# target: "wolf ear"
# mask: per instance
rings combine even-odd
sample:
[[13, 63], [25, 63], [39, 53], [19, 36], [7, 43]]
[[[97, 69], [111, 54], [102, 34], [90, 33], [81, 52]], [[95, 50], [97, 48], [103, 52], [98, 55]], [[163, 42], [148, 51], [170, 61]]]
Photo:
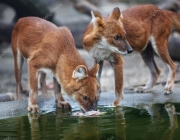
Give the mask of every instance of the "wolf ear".
[[103, 26], [104, 24], [103, 23], [103, 19], [100, 13], [92, 11], [91, 10], [92, 20], [91, 21], [94, 26], [98, 27], [99, 26]]
[[89, 70], [90, 74], [91, 75], [95, 77], [96, 77], [97, 71], [98, 73], [99, 65], [100, 64], [96, 64]]
[[84, 65], [80, 65], [78, 66], [77, 66], [73, 72], [72, 77], [72, 78], [77, 80], [78, 81], [84, 79], [86, 77], [88, 77], [88, 73], [87, 69]]
[[117, 7], [115, 8], [114, 8], [112, 12], [109, 16], [108, 18], [111, 19], [117, 20], [121, 19], [122, 21], [123, 17], [122, 14], [119, 8]]

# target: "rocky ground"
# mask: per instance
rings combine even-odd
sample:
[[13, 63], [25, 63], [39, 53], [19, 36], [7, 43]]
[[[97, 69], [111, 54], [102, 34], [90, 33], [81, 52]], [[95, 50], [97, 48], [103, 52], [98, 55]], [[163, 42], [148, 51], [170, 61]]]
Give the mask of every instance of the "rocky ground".
[[[138, 53], [134, 52], [132, 55], [128, 55], [123, 57], [124, 59], [124, 89], [133, 89], [137, 87], [137, 86], [144, 85], [148, 79], [150, 75], [149, 71]], [[15, 93], [15, 88], [16, 84], [15, 82], [13, 62], [13, 57], [12, 52], [10, 47], [6, 48], [4, 48], [4, 51], [3, 56], [1, 53], [0, 62], [0, 93], [4, 93], [9, 92]], [[105, 62], [104, 64], [104, 68], [103, 68], [101, 81], [102, 85], [102, 90], [103, 92], [108, 91], [113, 91], [114, 89], [114, 74], [112, 69], [109, 63]], [[157, 87], [162, 88], [163, 88], [164, 84], [165, 84], [168, 72], [168, 68], [156, 55], [155, 59], [159, 68], [161, 69], [161, 74], [157, 82], [158, 83]], [[25, 62], [23, 69], [23, 75], [22, 82], [23, 88], [27, 89], [28, 87], [28, 78], [27, 63]], [[90, 68], [93, 64], [93, 60], [86, 51], [85, 51], [81, 49], [79, 51], [80, 53], [87, 63]], [[180, 78], [180, 64], [179, 62], [175, 62], [177, 65], [177, 73], [175, 81], [179, 86]], [[47, 77], [47, 87], [51, 90], [53, 85], [52, 81], [52, 77], [48, 76]]]

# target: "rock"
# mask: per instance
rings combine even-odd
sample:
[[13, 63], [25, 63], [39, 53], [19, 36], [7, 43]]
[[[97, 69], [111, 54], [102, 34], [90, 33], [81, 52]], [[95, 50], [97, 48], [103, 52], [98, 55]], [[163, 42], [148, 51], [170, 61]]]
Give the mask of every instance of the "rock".
[[[180, 86], [176, 85], [174, 89], [172, 94], [168, 95], [164, 95], [164, 91], [163, 88], [160, 88], [156, 85], [152, 91], [153, 92], [145, 93], [137, 93], [134, 91], [130, 91], [128, 90], [124, 91], [124, 98], [121, 102], [121, 106], [137, 108], [140, 109], [145, 107], [150, 107], [155, 104], [161, 103], [162, 104], [169, 102], [174, 103], [180, 102], [180, 98], [179, 94]], [[0, 102], [1, 109], [0, 112], [0, 119], [4, 119], [7, 118], [20, 116], [25, 115], [28, 113], [27, 108], [28, 104], [28, 100], [26, 99], [27, 100], [22, 100], [7, 102]], [[39, 105], [40, 109], [40, 114], [42, 114], [52, 112], [56, 110], [55, 105], [54, 97], [46, 97], [38, 96], [37, 99], [37, 104]], [[113, 92], [103, 92], [99, 101], [98, 100], [98, 105], [102, 107], [102, 106], [106, 106], [107, 107], [112, 104], [115, 98], [115, 93]], [[71, 104], [73, 112], [78, 110], [79, 111], [80, 109], [78, 105], [74, 100], [70, 99], [67, 95], [63, 95], [64, 98]], [[92, 112], [89, 114], [91, 115], [94, 113]], [[84, 114], [79, 114], [82, 115]]]
[[169, 53], [172, 59], [180, 62], [180, 34], [177, 32], [175, 32], [171, 34], [169, 38], [169, 47], [168, 50], [169, 48]]
[[0, 102], [14, 101], [14, 98], [13, 93], [9, 92], [5, 93], [0, 94]]

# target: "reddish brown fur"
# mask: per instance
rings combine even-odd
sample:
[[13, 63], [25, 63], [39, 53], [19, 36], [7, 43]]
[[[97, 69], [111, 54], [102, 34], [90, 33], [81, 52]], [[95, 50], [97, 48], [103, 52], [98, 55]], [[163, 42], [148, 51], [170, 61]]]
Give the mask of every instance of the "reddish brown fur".
[[[175, 28], [180, 29], [180, 22], [177, 20], [180, 20], [180, 15], [177, 14], [173, 12], [160, 10], [158, 7], [151, 5], [145, 5], [143, 6], [137, 6], [123, 11], [123, 22], [124, 28], [127, 34], [126, 35], [128, 41], [134, 50], [141, 52], [145, 49], [147, 44], [148, 44], [150, 37], [151, 36], [153, 36], [156, 43], [157, 49], [157, 51], [160, 57], [165, 63], [169, 65], [170, 68], [172, 73], [168, 78], [167, 83], [165, 88], [165, 92], [168, 94], [170, 93], [174, 86], [174, 80], [176, 71], [176, 67], [174, 63], [172, 61], [169, 55], [168, 50], [168, 38], [171, 32], [171, 29], [173, 24]], [[157, 73], [160, 73], [158, 69], [157, 68]], [[155, 85], [157, 79], [154, 82]], [[142, 92], [142, 89], [140, 89], [140, 92]]]
[[[96, 104], [97, 98], [97, 93], [99, 86], [98, 82], [96, 78], [96, 74], [98, 69], [98, 65], [96, 65], [90, 70], [87, 69], [87, 65], [78, 52], [74, 44], [74, 40], [69, 30], [65, 27], [57, 27], [53, 24], [45, 20], [39, 18], [33, 17], [26, 17], [28, 18], [23, 18], [18, 21], [14, 28], [12, 36], [12, 48], [14, 55], [14, 63], [16, 80], [17, 84], [21, 82], [20, 81], [18, 75], [19, 70], [18, 65], [17, 57], [18, 59], [18, 54], [17, 50], [19, 50], [21, 54], [24, 58], [28, 60], [29, 81], [30, 87], [30, 96], [29, 94], [30, 99], [29, 101], [32, 105], [36, 105], [36, 101], [37, 85], [37, 75], [38, 71], [42, 68], [46, 68], [51, 70], [53, 74], [59, 81], [64, 91], [70, 96], [74, 96], [80, 105], [86, 112], [90, 107], [90, 103]], [[74, 71], [78, 66], [84, 68], [86, 76], [81, 80], [72, 77]], [[61, 93], [57, 93], [57, 99], [60, 103], [65, 101], [62, 96]], [[36, 111], [39, 109], [36, 107], [34, 108], [29, 105], [29, 110]], [[84, 95], [90, 98], [88, 101], [82, 101]], [[57, 85], [56, 89], [60, 92], [60, 87], [61, 86]], [[18, 88], [17, 88], [16, 92], [18, 97], [19, 93]], [[94, 110], [94, 106], [91, 106]]]
[[[124, 44], [117, 44], [117, 43], [113, 38], [114, 36], [119, 35], [122, 39], [126, 39], [125, 33], [123, 29], [119, 27], [119, 25], [118, 21], [114, 20], [115, 19], [107, 18], [109, 19], [105, 19], [103, 23], [102, 20], [100, 20], [97, 22], [101, 25], [97, 28], [94, 28], [93, 30], [93, 26], [91, 22], [87, 27], [86, 31], [84, 32], [83, 39], [84, 37], [83, 44], [84, 48], [88, 51], [99, 41], [100, 41], [103, 36], [106, 38], [107, 38], [108, 43], [115, 46], [122, 46], [122, 47], [116, 47], [119, 49], [124, 51], [127, 48], [123, 47], [123, 45]], [[119, 43], [124, 43], [122, 42], [121, 42]]]
[[[108, 18], [104, 19], [100, 16], [96, 16], [97, 20], [97, 23], [101, 22], [104, 26], [95, 26], [93, 20], [87, 27], [84, 33], [83, 38], [83, 46], [90, 54], [93, 49], [99, 45], [103, 38], [106, 38], [107, 44], [113, 46], [117, 48], [121, 51], [125, 51], [128, 47], [125, 46], [126, 38], [133, 50], [140, 52], [142, 57], [150, 70], [151, 74], [151, 77], [147, 83], [145, 87], [138, 88], [137, 92], [145, 92], [150, 91], [156, 82], [159, 75], [160, 75], [160, 71], [157, 66], [154, 60], [153, 54], [153, 50], [157, 52], [161, 59], [168, 65], [169, 69], [169, 74], [165, 88], [165, 93], [169, 94], [173, 88], [174, 84], [174, 80], [176, 71], [176, 67], [169, 55], [168, 50], [168, 38], [170, 34], [172, 26], [180, 30], [180, 15], [169, 11], [161, 10], [157, 7], [153, 5], [144, 5], [140, 6], [136, 6], [123, 11], [121, 18], [118, 8], [115, 8]], [[117, 59], [117, 54], [113, 53], [107, 58], [100, 61], [109, 60], [111, 64], [113, 64], [115, 75], [115, 79], [116, 99], [118, 98], [117, 95], [122, 97], [122, 91], [121, 91], [123, 83], [123, 77], [121, 73], [123, 65], [120, 55]], [[120, 36], [120, 41], [115, 41], [112, 37], [118, 36], [116, 35]], [[98, 60], [96, 54], [96, 58], [91, 54], [94, 57], [95, 61], [101, 64]], [[115, 68], [119, 66], [119, 71]], [[117, 105], [115, 100], [114, 104]], [[102, 47], [98, 50], [100, 50], [104, 47]], [[93, 53], [97, 53], [94, 50]]]
[[[158, 37], [164, 35], [163, 39], [166, 38], [166, 34], [170, 35], [169, 34], [171, 30], [172, 23], [170, 18], [166, 16], [166, 14], [155, 6], [151, 5], [147, 5], [143, 6], [139, 6], [133, 7], [129, 9], [123, 11], [123, 22], [124, 28], [126, 32], [126, 36], [128, 41], [134, 50], [138, 51], [142, 51], [144, 49], [148, 42], [151, 34]], [[144, 20], [148, 19], [149, 16], [154, 13], [155, 13], [155, 16], [153, 16], [146, 21], [148, 22], [144, 22]], [[162, 28], [162, 27], [166, 27], [167, 28]], [[141, 25], [142, 23], [142, 27]]]
[[[95, 13], [94, 15], [97, 19], [96, 23], [90, 23], [87, 27], [87, 28], [83, 36], [83, 44], [84, 48], [88, 51], [91, 51], [92, 47], [102, 40], [102, 37], [106, 38], [106, 42], [118, 50], [123, 52], [129, 49], [130, 48], [131, 49], [126, 40], [125, 32], [124, 31], [121, 24], [119, 24], [118, 20], [120, 16], [120, 12], [119, 9], [115, 8], [112, 14], [106, 19], [102, 19], [102, 17]], [[113, 66], [114, 71], [115, 75], [115, 79], [116, 87], [115, 85], [116, 98], [113, 104], [116, 105], [118, 105], [120, 101], [123, 96], [123, 61], [120, 55], [115, 54], [114, 55], [112, 59], [110, 58], [113, 54], [111, 54], [105, 59], [108, 59]], [[115, 40], [114, 37], [117, 36], [123, 40], [124, 41]], [[98, 59], [94, 58], [96, 62], [100, 62]]]

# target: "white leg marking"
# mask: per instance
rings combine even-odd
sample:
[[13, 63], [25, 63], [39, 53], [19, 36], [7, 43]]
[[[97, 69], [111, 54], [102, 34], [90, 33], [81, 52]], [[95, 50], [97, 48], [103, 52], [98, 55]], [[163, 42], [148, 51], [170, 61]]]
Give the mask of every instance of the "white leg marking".
[[171, 92], [174, 87], [174, 79], [172, 77], [172, 71], [170, 66], [168, 65], [167, 65], [169, 70], [168, 75], [167, 82], [165, 88], [165, 92], [166, 94], [170, 94]]
[[168, 64], [167, 66], [169, 71], [168, 74], [168, 79], [169, 81], [172, 77], [172, 71], [170, 66]]
[[[31, 113], [39, 112], [39, 108], [37, 104], [32, 104], [31, 100], [29, 99], [32, 98], [36, 99], [36, 97], [31, 97], [33, 95], [28, 95], [30, 96], [28, 99], [28, 106], [27, 110], [33, 112]], [[32, 91], [33, 90], [30, 90], [30, 94]], [[35, 94], [35, 96], [36, 96], [36, 95]]]
[[150, 41], [151, 43], [153, 48], [157, 55], [159, 55], [157, 48], [157, 46], [155, 40], [153, 36], [150, 37]]

